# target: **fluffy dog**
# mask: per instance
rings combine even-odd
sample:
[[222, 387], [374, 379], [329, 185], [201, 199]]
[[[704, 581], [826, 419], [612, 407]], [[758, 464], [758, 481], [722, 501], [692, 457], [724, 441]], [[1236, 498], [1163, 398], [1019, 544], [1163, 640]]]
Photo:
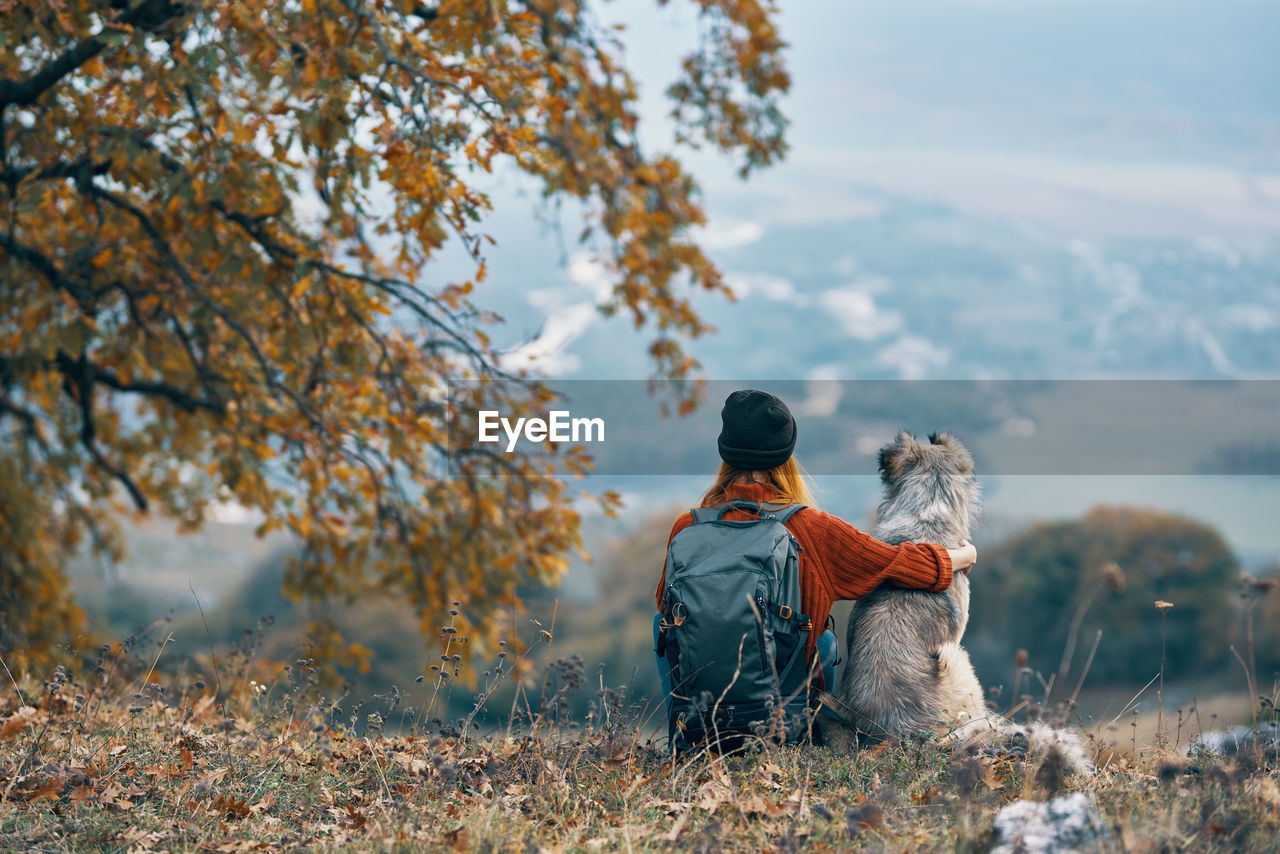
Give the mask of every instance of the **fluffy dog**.
[[[919, 731], [940, 730], [953, 740], [969, 742], [968, 748], [1002, 746], [1036, 754], [1053, 747], [1071, 770], [1086, 771], [1093, 767], [1077, 735], [1041, 724], [1017, 725], [989, 711], [970, 659], [960, 643], [968, 621], [970, 585], [967, 575], [956, 574], [948, 590], [940, 593], [881, 586], [855, 604], [848, 623], [846, 665], [837, 699], [827, 704], [871, 738], [902, 737]], [[878, 511], [877, 538], [889, 543], [932, 542], [954, 549], [967, 540], [979, 510], [979, 490], [974, 477], [972, 456], [959, 440], [945, 433], [932, 434], [926, 446], [903, 430], [879, 454], [879, 469], [885, 493]], [[843, 727], [825, 727], [828, 742], [838, 745], [852, 737]]]
[[[987, 716], [982, 689], [960, 641], [967, 625], [969, 606], [969, 578], [958, 573], [947, 591], [939, 593], [882, 586], [855, 604], [848, 623], [846, 667], [840, 690], [841, 701], [887, 735], [900, 736], [945, 725], [961, 725]], [[886, 494], [879, 507], [876, 537], [888, 543], [933, 542], [953, 549], [967, 541], [980, 504], [971, 455], [957, 439], [943, 432], [930, 436], [930, 445], [922, 445], [904, 430], [879, 453], [879, 470]]]

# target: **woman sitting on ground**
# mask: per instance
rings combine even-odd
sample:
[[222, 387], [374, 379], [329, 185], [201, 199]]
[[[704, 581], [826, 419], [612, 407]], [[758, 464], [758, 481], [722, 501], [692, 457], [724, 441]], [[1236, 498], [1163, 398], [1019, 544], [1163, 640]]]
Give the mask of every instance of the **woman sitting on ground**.
[[[789, 516], [783, 524], [800, 546], [799, 583], [803, 610], [813, 627], [826, 627], [835, 601], [860, 599], [882, 583], [939, 592], [950, 587], [953, 571], [966, 571], [976, 562], [977, 552], [971, 543], [952, 550], [933, 543], [889, 545], [865, 533], [843, 519], [817, 509], [807, 479], [793, 455], [796, 442], [796, 423], [784, 401], [760, 390], [741, 390], [730, 394], [721, 412], [723, 427], [717, 444], [722, 462], [715, 482], [702, 498], [700, 507], [712, 507], [735, 500], [786, 505], [806, 505]], [[829, 627], [823, 632], [808, 631], [804, 662], [819, 687], [832, 690], [838, 642]], [[658, 610], [653, 623], [655, 653], [663, 647], [659, 640], [666, 583], [666, 564], [656, 592]], [[671, 702], [671, 673], [667, 657], [659, 653], [658, 664], [664, 698]], [[668, 543], [694, 522], [691, 510], [675, 520]], [[733, 522], [758, 518], [748, 510], [731, 509], [722, 518]]]

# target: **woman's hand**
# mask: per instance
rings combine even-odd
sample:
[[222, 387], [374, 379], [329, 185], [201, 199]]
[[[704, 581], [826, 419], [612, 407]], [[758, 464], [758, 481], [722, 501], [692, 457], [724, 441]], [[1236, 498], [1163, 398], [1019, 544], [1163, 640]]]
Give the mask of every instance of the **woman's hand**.
[[967, 575], [977, 559], [977, 550], [972, 544], [966, 541], [962, 543], [960, 547], [955, 549], [947, 549], [952, 562], [953, 571], [957, 571], [962, 572]]

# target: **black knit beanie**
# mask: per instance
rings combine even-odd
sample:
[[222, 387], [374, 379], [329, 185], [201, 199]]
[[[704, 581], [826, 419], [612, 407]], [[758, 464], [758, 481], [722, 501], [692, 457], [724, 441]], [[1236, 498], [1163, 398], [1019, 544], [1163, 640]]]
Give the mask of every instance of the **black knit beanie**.
[[760, 390], [738, 390], [729, 395], [722, 410], [722, 431], [718, 439], [719, 454], [724, 461], [733, 467], [744, 470], [764, 470], [773, 468], [787, 461], [792, 454], [796, 443], [796, 424], [786, 404], [776, 396]]

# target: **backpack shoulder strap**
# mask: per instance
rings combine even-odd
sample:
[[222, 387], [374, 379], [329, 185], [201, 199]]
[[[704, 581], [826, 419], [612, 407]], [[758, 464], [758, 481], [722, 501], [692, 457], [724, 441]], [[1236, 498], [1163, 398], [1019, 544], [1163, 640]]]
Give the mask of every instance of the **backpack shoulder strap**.
[[699, 523], [719, 520], [728, 512], [735, 509], [753, 512], [760, 514], [764, 508], [760, 503], [744, 499], [731, 499], [708, 507], [695, 508], [691, 511], [695, 525]]
[[773, 506], [769, 503], [760, 503], [743, 499], [733, 499], [708, 507], [693, 508], [691, 512], [694, 524], [719, 520], [728, 512], [735, 509], [755, 512], [762, 518], [772, 518], [784, 523], [796, 512], [806, 506], [801, 504], [781, 505]]
[[801, 509], [805, 509], [806, 505], [798, 504], [784, 505], [775, 509], [766, 504], [760, 506], [762, 518], [767, 518], [772, 517], [784, 523], [793, 515]]
[[697, 524], [716, 520], [721, 516], [724, 511], [724, 505], [715, 505], [708, 507], [698, 507], [690, 510], [693, 519], [693, 523]]

